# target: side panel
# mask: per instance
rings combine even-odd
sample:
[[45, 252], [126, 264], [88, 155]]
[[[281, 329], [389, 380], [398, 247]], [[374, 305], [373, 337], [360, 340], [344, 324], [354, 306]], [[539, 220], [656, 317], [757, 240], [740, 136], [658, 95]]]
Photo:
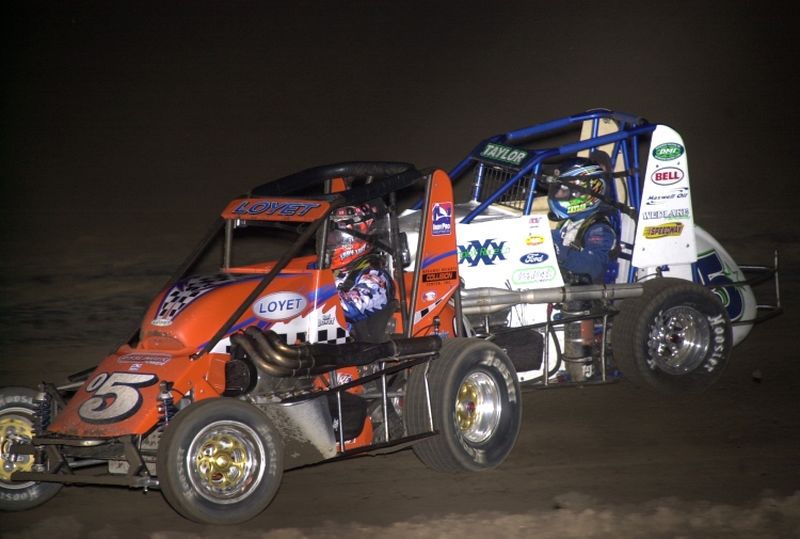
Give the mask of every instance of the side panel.
[[634, 266], [640, 268], [656, 267], [667, 264], [690, 264], [696, 261], [696, 245], [687, 154], [681, 137], [675, 130], [660, 124], [653, 132], [645, 176], [632, 261]]
[[[459, 270], [465, 282], [465, 288], [491, 287], [518, 290], [557, 287], [564, 285], [555, 254], [549, 220], [545, 213], [536, 212], [526, 216], [465, 224], [459, 224]], [[518, 327], [547, 321], [548, 304], [519, 304], [512, 307], [508, 316], [508, 327]], [[541, 369], [516, 373], [522, 382], [542, 375]], [[549, 357], [554, 357], [555, 349], [551, 348]]]
[[419, 260], [420, 277], [413, 303], [412, 323], [414, 336], [429, 334], [434, 319], [446, 305], [452, 295], [456, 291], [459, 284], [459, 273], [456, 243], [456, 229], [452, 187], [449, 177], [444, 171], [438, 170], [433, 173], [427, 222], [421, 223], [421, 231], [424, 238], [424, 247]]
[[[725, 284], [745, 280], [745, 276], [733, 259], [718, 241], [700, 226], [696, 226], [698, 257], [696, 268], [695, 281], [703, 285], [716, 284]], [[713, 290], [719, 297], [726, 309], [730, 318], [733, 322], [751, 320], [756, 316], [757, 308], [757, 301], [753, 292], [749, 286], [730, 286]], [[742, 341], [752, 329], [753, 324], [741, 324], [733, 327], [734, 346]]]
[[220, 394], [207, 380], [212, 363], [217, 359], [215, 355], [208, 354], [195, 361], [185, 355], [175, 356], [162, 352], [140, 351], [122, 348], [119, 352], [106, 357], [58, 415], [49, 427], [49, 431], [71, 436], [88, 437], [114, 437], [129, 434], [145, 434], [159, 421], [158, 407], [159, 381], [168, 380], [174, 383], [174, 397], [177, 402], [183, 395], [192, 394], [195, 400], [216, 397]]

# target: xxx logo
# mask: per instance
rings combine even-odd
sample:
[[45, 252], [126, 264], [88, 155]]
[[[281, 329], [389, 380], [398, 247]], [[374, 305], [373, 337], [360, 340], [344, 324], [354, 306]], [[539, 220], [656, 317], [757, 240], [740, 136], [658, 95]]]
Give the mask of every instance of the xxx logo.
[[459, 245], [459, 265], [465, 262], [471, 267], [475, 267], [481, 262], [486, 265], [494, 265], [495, 260], [505, 260], [504, 251], [505, 241], [495, 242], [494, 239], [488, 239], [482, 243], [478, 240], [473, 240], [465, 246]]

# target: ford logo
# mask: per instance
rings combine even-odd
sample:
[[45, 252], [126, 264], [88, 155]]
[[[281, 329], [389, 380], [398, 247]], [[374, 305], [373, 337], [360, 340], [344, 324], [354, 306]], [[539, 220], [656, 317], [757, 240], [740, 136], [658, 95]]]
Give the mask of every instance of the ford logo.
[[531, 265], [540, 263], [545, 261], [548, 259], [548, 255], [546, 253], [538, 252], [534, 252], [523, 255], [520, 259], [520, 262]]
[[255, 315], [260, 318], [267, 320], [274, 321], [285, 320], [294, 317], [304, 311], [307, 305], [307, 301], [305, 297], [299, 294], [292, 292], [276, 292], [260, 298], [254, 303], [252, 308]]

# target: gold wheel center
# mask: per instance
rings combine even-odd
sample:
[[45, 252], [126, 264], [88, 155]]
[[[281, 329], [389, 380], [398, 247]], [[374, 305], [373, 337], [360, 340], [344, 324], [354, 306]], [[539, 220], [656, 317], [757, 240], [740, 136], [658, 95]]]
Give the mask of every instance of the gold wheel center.
[[0, 481], [9, 482], [12, 473], [19, 471], [31, 471], [34, 461], [31, 455], [25, 455], [13, 456], [9, 454], [11, 445], [14, 443], [22, 441], [30, 441], [33, 434], [32, 424], [30, 420], [22, 417], [10, 415], [6, 417], [0, 417]]
[[459, 427], [462, 431], [470, 430], [476, 422], [478, 414], [477, 405], [479, 397], [479, 393], [477, 388], [474, 384], [467, 382], [460, 387], [456, 403], [456, 420]]
[[235, 437], [228, 435], [217, 435], [206, 441], [201, 448], [196, 457], [195, 464], [199, 477], [211, 487], [224, 490], [234, 488], [240, 484], [245, 478], [245, 472], [250, 464], [249, 454], [244, 444]]

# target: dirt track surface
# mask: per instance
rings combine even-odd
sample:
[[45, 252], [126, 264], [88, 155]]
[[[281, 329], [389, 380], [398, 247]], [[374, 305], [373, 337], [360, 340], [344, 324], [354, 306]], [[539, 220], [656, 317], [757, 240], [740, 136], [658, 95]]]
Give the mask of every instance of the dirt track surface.
[[597, 107], [617, 109], [671, 125], [683, 135], [690, 164], [695, 218], [742, 263], [771, 263], [773, 248], [781, 249], [784, 315], [760, 326], [738, 347], [720, 383], [700, 396], [666, 398], [626, 384], [524, 393], [524, 429], [509, 459], [497, 470], [469, 476], [430, 473], [409, 450], [287, 472], [273, 505], [252, 522], [230, 529], [200, 526], [180, 518], [156, 492], [69, 486], [42, 508], [1, 516], [0, 536], [12, 538], [169, 538], [434, 537], [779, 538], [800, 536], [800, 363], [797, 352], [798, 228], [794, 201], [798, 79], [793, 50], [796, 16], [747, 2], [729, 2], [723, 6], [637, 1], [604, 6], [509, 1], [497, 9], [445, 1], [416, 12], [403, 4], [372, 11], [359, 3], [263, 5], [195, 3], [195, 10], [119, 2], [101, 6], [20, 2], [2, 18], [4, 66], [0, 201], [0, 384], [34, 385], [92, 365], [129, 335], [149, 301], [229, 199], [264, 181], [315, 165], [355, 159], [412, 161], [419, 166], [452, 167], [477, 141], [489, 135]]

